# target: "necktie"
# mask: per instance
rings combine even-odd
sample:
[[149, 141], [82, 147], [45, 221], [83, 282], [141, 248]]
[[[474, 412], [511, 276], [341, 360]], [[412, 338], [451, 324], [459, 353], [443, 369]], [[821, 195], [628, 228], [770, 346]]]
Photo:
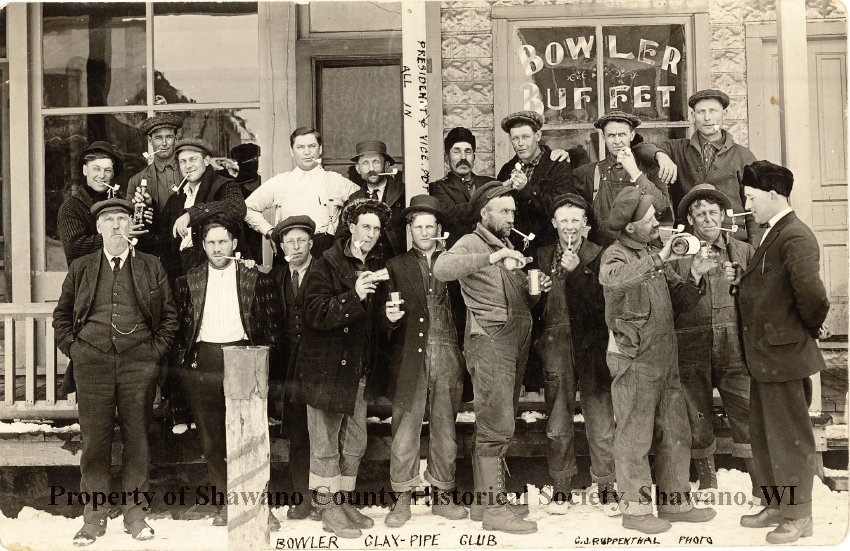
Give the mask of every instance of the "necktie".
[[370, 196], [369, 198], [373, 200], [379, 200], [377, 189], [373, 189], [369, 191]]
[[300, 272], [296, 270], [292, 272], [292, 286], [294, 294], [297, 296], [299, 290], [300, 284]]
[[113, 266], [113, 272], [114, 276], [117, 276], [120, 270], [121, 266], [120, 261], [121, 263], [121, 258], [116, 256], [112, 258]]

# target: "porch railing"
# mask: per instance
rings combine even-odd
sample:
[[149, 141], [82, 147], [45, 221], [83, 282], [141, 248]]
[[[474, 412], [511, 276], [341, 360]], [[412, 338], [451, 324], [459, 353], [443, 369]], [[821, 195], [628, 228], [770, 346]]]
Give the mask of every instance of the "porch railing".
[[34, 303], [30, 304], [0, 304], [0, 315], [3, 321], [3, 354], [2, 401], [0, 405], [0, 419], [60, 419], [77, 418], [76, 394], [72, 393], [63, 398], [57, 398], [64, 369], [60, 371], [56, 366], [67, 367], [67, 359], [56, 347], [52, 318], [55, 303]]

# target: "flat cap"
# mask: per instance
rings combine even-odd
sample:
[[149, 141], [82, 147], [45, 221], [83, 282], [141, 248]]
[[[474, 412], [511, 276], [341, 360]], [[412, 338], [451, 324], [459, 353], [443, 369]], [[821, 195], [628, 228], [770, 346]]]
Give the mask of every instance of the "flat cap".
[[630, 186], [623, 189], [616, 197], [610, 211], [608, 220], [609, 226], [612, 230], [619, 231], [623, 230], [629, 223], [640, 220], [645, 216], [650, 206], [652, 206], [652, 197], [649, 195], [641, 194], [637, 187]]
[[464, 127], [456, 127], [451, 129], [444, 140], [444, 153], [448, 153], [455, 144], [461, 142], [469, 143], [471, 145], [473, 152], [476, 150], [476, 138], [470, 130]]
[[123, 171], [123, 161], [121, 157], [121, 153], [110, 143], [105, 141], [95, 141], [81, 151], [78, 157], [78, 164], [82, 167], [85, 163], [85, 157], [90, 154], [99, 153], [107, 155], [113, 162], [113, 168], [114, 176], [118, 176]]
[[294, 229], [301, 229], [306, 231], [312, 236], [315, 232], [316, 224], [308, 215], [298, 215], [296, 216], [290, 216], [280, 221], [272, 231], [271, 236], [272, 241], [279, 243], [288, 231]]
[[513, 189], [496, 180], [493, 180], [477, 188], [473, 193], [470, 199], [473, 205], [474, 211], [477, 213], [492, 199], [512, 193]]
[[793, 187], [794, 176], [792, 172], [788, 169], [765, 160], [760, 161], [756, 161], [744, 167], [742, 178], [742, 185], [768, 192], [772, 191], [789, 198]]
[[718, 190], [711, 184], [704, 183], [695, 186], [680, 200], [677, 211], [678, 220], [682, 221], [686, 220], [690, 205], [695, 201], [706, 198], [712, 198], [720, 203], [722, 211], [723, 212], [732, 207], [731, 202], [727, 196]]
[[172, 113], [160, 113], [143, 121], [139, 126], [139, 128], [145, 135], [149, 135], [156, 130], [162, 127], [169, 127], [176, 130], [182, 127], [183, 121], [179, 115]]
[[715, 99], [720, 102], [720, 103], [725, 110], [729, 106], [730, 100], [727, 94], [719, 90], [713, 89], [704, 89], [695, 93], [688, 98], [688, 106], [693, 109], [698, 101], [709, 99]]
[[197, 151], [207, 156], [214, 156], [215, 154], [211, 145], [205, 140], [201, 138], [186, 138], [178, 141], [175, 147], [175, 155], [176, 155], [183, 150]]
[[420, 194], [411, 198], [410, 205], [402, 211], [402, 216], [406, 216], [411, 213], [417, 213], [424, 212], [432, 214], [440, 221], [445, 221], [445, 215], [440, 208], [438, 199], [436, 197], [426, 194]]
[[550, 214], [554, 217], [556, 211], [563, 206], [568, 205], [584, 209], [586, 214], [591, 210], [590, 206], [584, 198], [576, 194], [571, 193], [567, 193], [557, 197], [554, 199]]
[[641, 120], [635, 115], [617, 110], [608, 113], [600, 117], [594, 122], [594, 126], [602, 131], [605, 125], [611, 122], [620, 122], [628, 124], [633, 129], [637, 127], [641, 124]]
[[528, 124], [535, 132], [541, 129], [545, 121], [544, 120], [543, 116], [535, 111], [526, 110], [513, 113], [503, 118], [500, 125], [503, 131], [509, 133], [512, 126], [519, 122], [523, 124]]
[[91, 214], [96, 218], [101, 214], [108, 211], [117, 210], [125, 211], [127, 214], [132, 215], [134, 211], [134, 207], [132, 203], [126, 199], [116, 198], [108, 198], [108, 199], [97, 202], [93, 204], [90, 210]]
[[361, 155], [372, 154], [381, 154], [385, 160], [391, 163], [395, 163], [394, 159], [387, 153], [387, 146], [383, 141], [377, 140], [365, 140], [367, 141], [362, 141], [356, 144], [355, 149], [356, 153], [351, 159], [351, 161], [356, 163]]

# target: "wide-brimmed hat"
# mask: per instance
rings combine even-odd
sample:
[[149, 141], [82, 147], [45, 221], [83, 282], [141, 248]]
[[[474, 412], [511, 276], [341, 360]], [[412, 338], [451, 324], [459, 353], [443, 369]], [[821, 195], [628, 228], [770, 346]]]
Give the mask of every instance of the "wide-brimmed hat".
[[712, 184], [704, 183], [695, 186], [680, 200], [677, 211], [677, 216], [680, 221], [686, 220], [690, 205], [696, 200], [709, 197], [718, 201], [721, 206], [722, 212], [732, 207], [730, 199], [724, 194], [718, 190]]
[[387, 147], [385, 143], [379, 140], [366, 140], [356, 144], [355, 149], [356, 153], [351, 159], [351, 161], [356, 163], [361, 156], [367, 154], [381, 154], [387, 162], [394, 164], [395, 162], [393, 158], [387, 153]]
[[439, 206], [439, 201], [433, 196], [426, 194], [421, 194], [411, 198], [410, 205], [402, 211], [402, 216], [406, 216], [411, 213], [416, 213], [423, 212], [433, 214], [441, 222], [445, 220], [445, 215]]
[[118, 176], [123, 171], [123, 161], [121, 157], [121, 153], [110, 143], [105, 141], [95, 141], [81, 151], [78, 157], [78, 163], [81, 168], [85, 163], [85, 157], [90, 154], [97, 153], [101, 153], [107, 155], [113, 162], [113, 170], [114, 176]]

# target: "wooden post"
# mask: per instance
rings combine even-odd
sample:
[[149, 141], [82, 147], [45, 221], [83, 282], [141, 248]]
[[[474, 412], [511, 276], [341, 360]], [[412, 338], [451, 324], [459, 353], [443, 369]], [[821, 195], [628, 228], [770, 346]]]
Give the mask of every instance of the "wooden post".
[[[401, 4], [402, 14], [402, 69], [404, 164], [405, 194], [407, 205], [413, 196], [428, 193], [427, 183], [432, 180], [429, 170], [430, 151], [429, 146], [428, 65], [428, 50], [435, 48], [440, 49], [440, 44], [428, 44], [426, 30], [426, 0], [406, 0]], [[441, 151], [433, 153], [441, 157]]]
[[267, 413], [269, 348], [265, 346], [229, 346], [223, 348], [224, 374], [223, 384], [226, 409], [227, 495], [240, 496], [235, 500], [228, 500], [228, 549], [239, 550], [268, 549], [269, 545], [269, 504], [266, 499], [270, 474], [270, 448]]

